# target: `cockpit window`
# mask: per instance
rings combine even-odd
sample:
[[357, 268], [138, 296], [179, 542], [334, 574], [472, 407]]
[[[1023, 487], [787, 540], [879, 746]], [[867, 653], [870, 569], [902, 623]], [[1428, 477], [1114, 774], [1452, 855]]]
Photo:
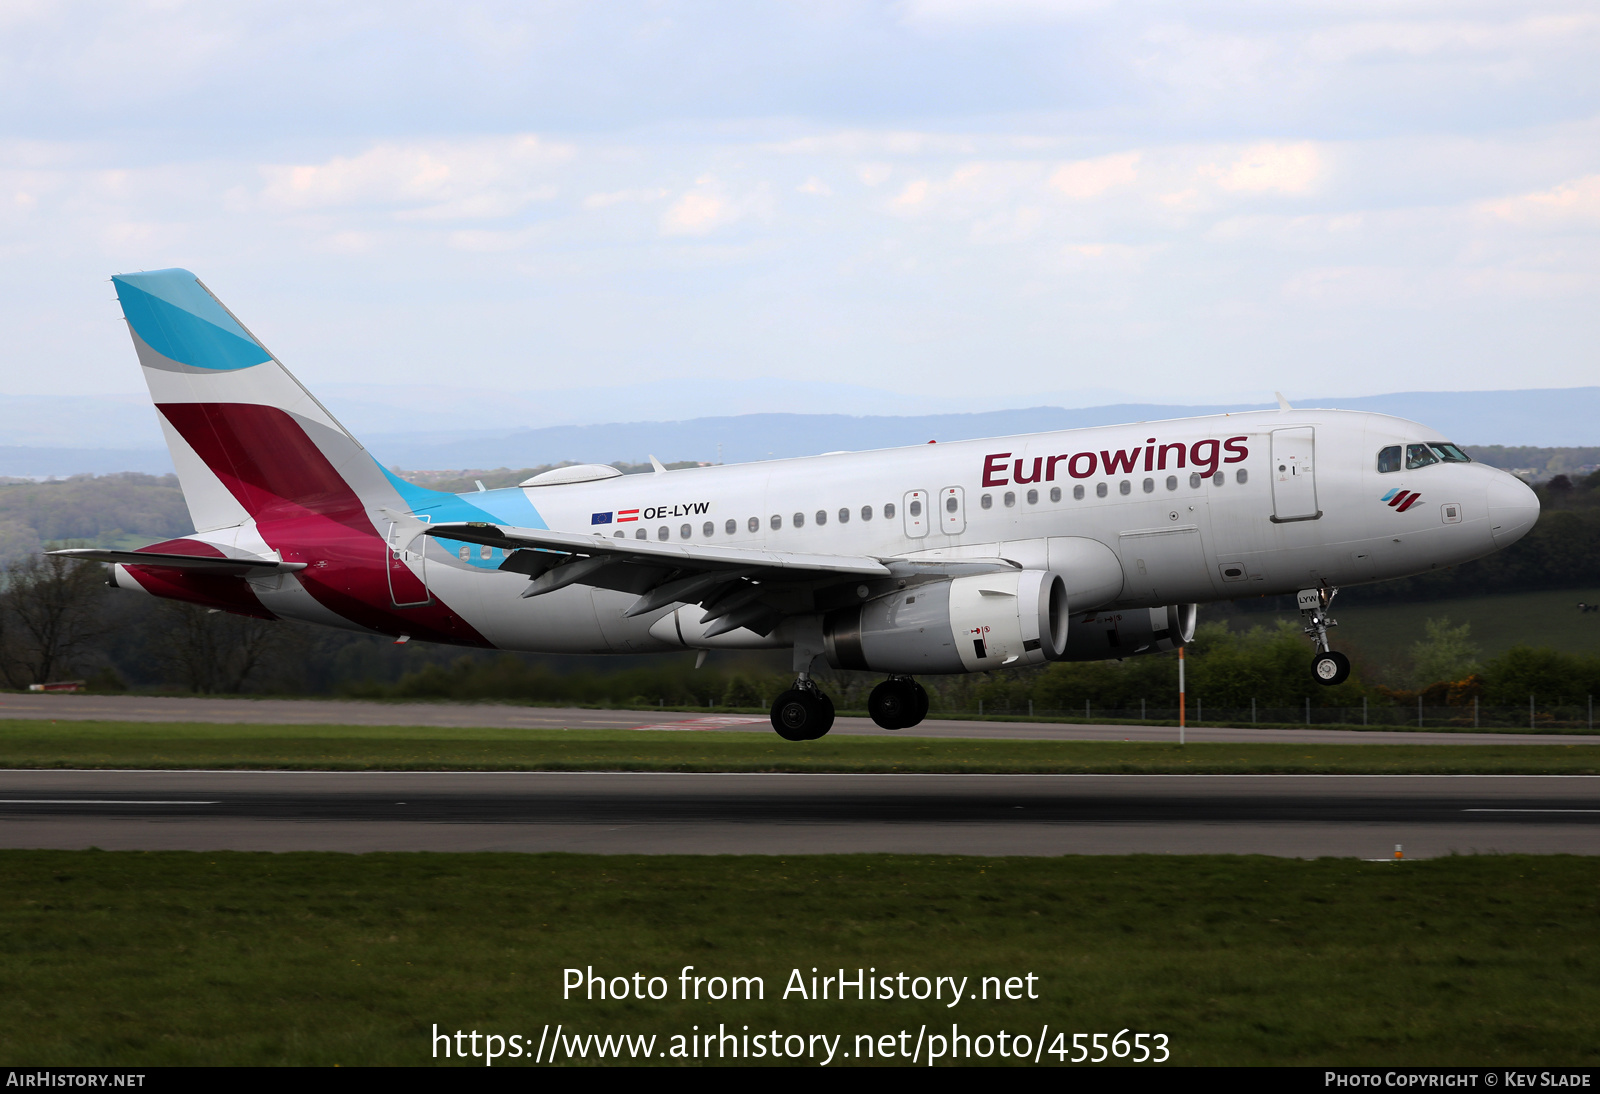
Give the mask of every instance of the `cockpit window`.
[[1389, 473], [1398, 471], [1402, 469], [1402, 448], [1398, 445], [1384, 447], [1378, 455], [1377, 469], [1379, 473]]
[[1444, 462], [1456, 462], [1467, 463], [1472, 461], [1460, 448], [1449, 442], [1430, 442], [1430, 447]]
[[1406, 468], [1410, 470], [1441, 462], [1439, 457], [1435, 455], [1428, 444], [1407, 444]]

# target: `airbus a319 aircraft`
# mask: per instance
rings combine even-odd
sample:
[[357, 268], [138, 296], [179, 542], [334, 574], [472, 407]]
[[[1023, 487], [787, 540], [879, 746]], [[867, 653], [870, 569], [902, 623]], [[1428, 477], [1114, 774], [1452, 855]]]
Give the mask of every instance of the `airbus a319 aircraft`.
[[927, 695], [914, 675], [965, 673], [1054, 661], [1108, 659], [1174, 649], [1191, 640], [1198, 603], [1297, 592], [1317, 681], [1332, 686], [1348, 676], [1349, 660], [1328, 646], [1329, 606], [1338, 587], [1414, 574], [1484, 556], [1524, 536], [1540, 513], [1536, 495], [1511, 474], [1477, 463], [1430, 428], [1384, 414], [1299, 409], [1242, 413], [880, 450], [626, 476], [606, 465], [562, 466], [510, 488], [455, 494], [417, 487], [384, 469], [191, 272], [176, 269], [115, 276], [114, 283], [197, 532], [132, 551], [81, 549], [55, 553], [110, 563], [115, 587], [266, 619], [290, 619], [413, 640], [543, 653], [650, 653], [685, 650], [792, 648], [796, 681], [771, 707], [772, 726], [787, 740], [817, 739], [832, 727], [834, 706], [810, 676], [817, 663], [884, 674], [868, 705], [883, 729], [913, 727], [927, 712]]

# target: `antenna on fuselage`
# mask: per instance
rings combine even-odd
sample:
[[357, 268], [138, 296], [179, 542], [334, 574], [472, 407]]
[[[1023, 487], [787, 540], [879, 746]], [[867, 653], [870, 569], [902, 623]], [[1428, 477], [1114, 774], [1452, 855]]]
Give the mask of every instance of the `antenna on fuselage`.
[[1294, 409], [1285, 398], [1281, 392], [1274, 391], [1280, 411], [1288, 412]]
[[655, 474], [665, 473], [668, 469], [652, 454], [648, 456]]

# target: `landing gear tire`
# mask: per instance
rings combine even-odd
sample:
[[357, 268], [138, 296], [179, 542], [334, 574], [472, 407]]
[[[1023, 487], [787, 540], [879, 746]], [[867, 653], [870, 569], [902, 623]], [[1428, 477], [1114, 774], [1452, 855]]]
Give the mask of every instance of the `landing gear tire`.
[[868, 710], [875, 723], [886, 730], [896, 730], [913, 727], [921, 722], [927, 714], [929, 702], [927, 693], [923, 686], [911, 679], [891, 677], [875, 687], [868, 700]]
[[870, 694], [867, 704], [870, 716], [877, 725], [886, 730], [898, 730], [914, 724], [916, 705], [915, 683], [909, 680], [896, 678], [890, 678], [877, 685]]
[[1350, 675], [1351, 668], [1349, 659], [1344, 654], [1334, 651], [1327, 651], [1317, 655], [1313, 660], [1312, 671], [1317, 682], [1325, 686], [1334, 686], [1344, 682]]
[[796, 688], [783, 692], [774, 703], [771, 712], [771, 723], [776, 732], [785, 739], [791, 741], [816, 740], [827, 734], [831, 728], [835, 717], [834, 707], [827, 695], [813, 688]]

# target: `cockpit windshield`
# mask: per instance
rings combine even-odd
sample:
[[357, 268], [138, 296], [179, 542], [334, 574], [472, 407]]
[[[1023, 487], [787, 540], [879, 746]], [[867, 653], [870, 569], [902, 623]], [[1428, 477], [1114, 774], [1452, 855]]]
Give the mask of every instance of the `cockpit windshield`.
[[1403, 469], [1412, 470], [1441, 462], [1458, 463], [1471, 463], [1471, 459], [1457, 446], [1449, 442], [1427, 442], [1383, 447], [1378, 454], [1377, 468], [1380, 473], [1393, 473]]
[[1406, 445], [1406, 469], [1411, 470], [1441, 462], [1440, 457], [1436, 456], [1428, 444], [1417, 443]]

